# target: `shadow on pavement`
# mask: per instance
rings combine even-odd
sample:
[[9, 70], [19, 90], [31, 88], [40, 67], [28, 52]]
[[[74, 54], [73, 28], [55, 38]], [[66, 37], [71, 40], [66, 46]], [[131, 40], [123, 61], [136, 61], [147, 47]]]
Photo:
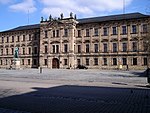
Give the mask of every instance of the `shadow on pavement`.
[[107, 87], [103, 87], [83, 86], [63, 85], [61, 86], [54, 87], [48, 88], [42, 88], [34, 87], [35, 91], [19, 95], [10, 96], [10, 97], [1, 98], [0, 101], [0, 108], [12, 109], [34, 113], [109, 113], [143, 113], [150, 113], [150, 90], [146, 89], [121, 88]]

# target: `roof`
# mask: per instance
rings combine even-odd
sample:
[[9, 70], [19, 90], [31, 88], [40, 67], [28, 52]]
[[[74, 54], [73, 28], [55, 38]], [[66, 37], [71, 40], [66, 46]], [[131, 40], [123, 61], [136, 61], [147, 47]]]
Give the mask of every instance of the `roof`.
[[[76, 20], [80, 23], [78, 24], [94, 23], [99, 22], [112, 21], [127, 20], [134, 19], [145, 18], [150, 17], [150, 15], [146, 15], [139, 13], [130, 13], [128, 14], [115, 15], [105, 16], [96, 17], [88, 18], [78, 19]], [[32, 25], [20, 26], [19, 27], [5, 31], [2, 32], [7, 32], [16, 31], [23, 30], [36, 29], [40, 29], [40, 24], [36, 24]]]
[[104, 16], [98, 17], [88, 18], [78, 19], [79, 23], [79, 24], [88, 23], [100, 22], [111, 21], [127, 20], [132, 19], [136, 19], [150, 17], [150, 15], [146, 15], [139, 13], [130, 13], [128, 14], [114, 15], [108, 16]]

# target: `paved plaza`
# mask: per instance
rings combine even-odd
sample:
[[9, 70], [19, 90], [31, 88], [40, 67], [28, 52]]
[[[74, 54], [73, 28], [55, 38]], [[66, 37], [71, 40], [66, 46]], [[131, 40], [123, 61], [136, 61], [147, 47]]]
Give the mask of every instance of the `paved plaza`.
[[38, 69], [11, 70], [0, 69], [0, 113], [150, 113], [150, 91], [147, 83], [147, 79], [144, 75], [144, 71], [141, 70], [137, 71], [103, 70], [82, 70], [52, 69], [43, 69], [43, 73], [39, 73]]

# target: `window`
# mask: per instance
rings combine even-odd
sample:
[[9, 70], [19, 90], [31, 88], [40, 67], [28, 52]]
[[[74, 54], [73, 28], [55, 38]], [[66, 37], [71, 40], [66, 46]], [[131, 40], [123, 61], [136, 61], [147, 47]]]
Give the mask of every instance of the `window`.
[[97, 53], [98, 53], [98, 44], [94, 44], [94, 52]]
[[95, 28], [94, 31], [94, 35], [97, 36], [99, 35], [98, 28]]
[[[39, 35], [35, 33], [34, 36], [34, 40], [37, 40], [38, 36]], [[45, 38], [47, 38], [46, 36]]]
[[68, 37], [68, 29], [64, 29], [64, 37]]
[[127, 43], [122, 43], [122, 48], [123, 52], [126, 52], [127, 50]]
[[55, 37], [55, 30], [53, 30], [53, 37]]
[[132, 33], [136, 34], [137, 33], [136, 29], [136, 25], [132, 25]]
[[17, 36], [17, 42], [21, 41], [20, 40], [20, 36]]
[[28, 59], [28, 65], [30, 65], [30, 59]]
[[123, 65], [127, 65], [127, 59], [126, 58], [122, 58], [122, 63]]
[[127, 27], [126, 26], [122, 26], [122, 33], [123, 35], [127, 34]]
[[117, 27], [112, 27], [112, 31], [113, 35], [117, 35]]
[[89, 53], [89, 44], [86, 44], [86, 53]]
[[81, 64], [80, 59], [77, 59], [77, 65], [80, 65]]
[[21, 48], [23, 49], [23, 55], [25, 55], [25, 48]]
[[106, 65], [107, 65], [107, 58], [103, 58], [103, 64]]
[[56, 45], [56, 53], [59, 53], [59, 45]]
[[12, 36], [12, 42], [14, 42], [14, 36]]
[[137, 65], [137, 58], [133, 58], [133, 65]]
[[48, 53], [47, 45], [45, 45], [45, 53]]
[[55, 45], [52, 45], [53, 51], [54, 54], [55, 52]]
[[68, 65], [68, 63], [67, 59], [64, 59], [64, 65]]
[[64, 44], [64, 52], [67, 53], [68, 51], [68, 45], [66, 44]]
[[103, 44], [104, 50], [104, 52], [108, 52], [107, 45], [106, 43]]
[[7, 44], [9, 41], [9, 37], [7, 37]]
[[3, 55], [3, 49], [1, 49], [1, 55]]
[[22, 59], [22, 65], [24, 65], [24, 59]]
[[34, 47], [34, 54], [37, 54], [37, 47]]
[[147, 28], [147, 24], [143, 24], [142, 29], [143, 33], [146, 33], [148, 29]]
[[25, 35], [23, 35], [23, 41], [25, 41]]
[[14, 53], [14, 48], [11, 48], [11, 52], [13, 56]]
[[81, 30], [78, 30], [78, 37], [81, 37]]
[[89, 58], [86, 58], [86, 65], [89, 66]]
[[33, 65], [37, 65], [37, 59], [33, 59]]
[[147, 60], [148, 62], [147, 58], [142, 59], [144, 60], [144, 65], [147, 65]]
[[81, 45], [76, 46], [78, 47], [78, 53], [81, 53]]
[[6, 65], [8, 65], [8, 60], [6, 58]]
[[98, 65], [98, 58], [94, 58], [94, 65]]
[[132, 46], [133, 52], [136, 52], [137, 50], [137, 42], [132, 42]]
[[[45, 37], [46, 39], [48, 35], [46, 34], [48, 33], [46, 29], [45, 33]], [[35, 35], [35, 37], [36, 37], [36, 36]]]
[[106, 28], [103, 28], [103, 35], [106, 36], [108, 35], [108, 28], [104, 27]]
[[113, 52], [117, 52], [117, 43], [113, 43]]
[[47, 59], [44, 59], [44, 65], [47, 65]]
[[28, 48], [28, 54], [31, 54], [31, 48]]
[[31, 34], [29, 34], [29, 41], [31, 41], [32, 37], [31, 38]]
[[86, 37], [89, 37], [90, 35], [89, 29], [86, 29]]
[[6, 55], [8, 55], [8, 48], [6, 48]]
[[117, 58], [113, 58], [113, 65], [117, 65]]
[[59, 37], [59, 30], [56, 30], [56, 37]]
[[1, 60], [1, 65], [3, 65], [3, 60]]
[[2, 43], [4, 43], [4, 37], [2, 37]]

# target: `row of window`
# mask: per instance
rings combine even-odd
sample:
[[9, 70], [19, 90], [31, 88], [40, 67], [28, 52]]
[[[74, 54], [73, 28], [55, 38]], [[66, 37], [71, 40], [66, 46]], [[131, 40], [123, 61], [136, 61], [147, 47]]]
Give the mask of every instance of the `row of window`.
[[[8, 54], [14, 55], [14, 48], [6, 48], [6, 55], [10, 55]], [[38, 49], [39, 48], [35, 47], [33, 49], [33, 54], [37, 54], [38, 53]], [[21, 48], [22, 50], [22, 52], [18, 54], [21, 54], [25, 55], [26, 53], [25, 52], [25, 48]], [[29, 46], [28, 50], [28, 54], [32, 54], [32, 50]], [[4, 54], [4, 50], [3, 52], [4, 49], [0, 49], [0, 55], [3, 55]], [[10, 53], [8, 52], [11, 51]], [[11, 49], [11, 50], [10, 51], [10, 49]]]
[[[124, 35], [128, 33], [127, 26], [125, 25], [121, 27], [121, 34]], [[60, 37], [60, 30], [53, 30], [52, 33], [52, 37]], [[137, 25], [132, 25], [131, 28], [131, 33], [136, 34], [138, 32]], [[101, 35], [105, 36], [108, 36], [109, 32], [109, 27], [103, 27], [103, 34]], [[114, 26], [110, 29], [112, 29], [112, 35], [117, 35], [118, 33], [118, 27]], [[143, 24], [142, 27], [142, 31], [140, 32], [147, 32], [147, 24]], [[98, 36], [99, 34], [99, 29], [98, 28], [94, 28], [94, 36]], [[90, 29], [85, 29], [85, 36], [88, 37], [90, 36]], [[68, 29], [64, 29], [64, 37], [68, 37]], [[81, 37], [82, 35], [82, 34], [81, 30], [77, 30], [77, 37]], [[48, 38], [48, 31], [44, 31], [45, 33], [45, 38]]]
[[[28, 37], [28, 41], [35, 40], [39, 39], [38, 38], [38, 34], [34, 34], [34, 36], [33, 36], [30, 34], [29, 33], [27, 37], [27, 35], [18, 36], [16, 37], [16, 42], [25, 41], [27, 40]], [[13, 42], [15, 41], [15, 37], [14, 36], [8, 37], [7, 35], [6, 39], [5, 43], [6, 42], [6, 43]], [[4, 41], [5, 37], [2, 37], [1, 39], [1, 43], [4, 43]], [[21, 39], [22, 37], [22, 41]]]
[[[6, 59], [5, 61], [5, 65], [9, 65], [13, 64], [13, 60], [12, 59], [9, 63], [9, 60]], [[37, 59], [33, 59], [32, 63], [33, 61], [33, 65], [37, 65]], [[21, 65], [25, 65], [25, 59], [21, 59]], [[27, 65], [31, 65], [31, 59], [27, 59]], [[0, 60], [0, 65], [4, 65], [4, 64], [3, 60]]]

